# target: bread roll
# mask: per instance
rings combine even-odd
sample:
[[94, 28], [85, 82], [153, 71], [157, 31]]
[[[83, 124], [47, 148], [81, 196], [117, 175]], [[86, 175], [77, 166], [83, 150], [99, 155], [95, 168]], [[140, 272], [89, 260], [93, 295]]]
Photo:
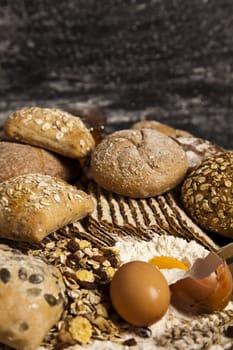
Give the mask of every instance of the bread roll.
[[12, 178], [4, 182], [0, 183], [0, 237], [6, 238], [18, 241], [33, 242], [40, 242], [45, 236], [61, 227], [78, 220], [84, 217], [93, 211], [94, 207], [94, 203], [92, 197], [61, 180], [48, 175], [34, 174], [28, 174]]
[[54, 176], [62, 179], [67, 181], [71, 181], [75, 179], [80, 172], [80, 166], [79, 161], [68, 158], [59, 155], [43, 149], [38, 147], [33, 146], [14, 142], [8, 142], [0, 141], [0, 182], [7, 180], [12, 177], [20, 175], [33, 173], [37, 173]]
[[12, 249], [5, 245], [1, 244], [0, 249], [0, 342], [18, 350], [35, 350], [41, 343], [51, 328], [60, 318], [63, 310], [65, 298], [65, 288], [60, 273], [55, 267], [48, 265], [39, 258], [30, 256], [23, 255], [19, 250]]
[[69, 113], [56, 109], [50, 108], [26, 107], [11, 114], [6, 121], [4, 127], [4, 131], [8, 136], [32, 145], [38, 146], [71, 158], [79, 158], [86, 157], [93, 149], [95, 145], [95, 141], [90, 132], [79, 117], [75, 117]]
[[204, 139], [191, 136], [190, 137], [186, 137], [180, 136], [182, 137], [175, 137], [173, 138], [184, 150], [186, 154], [188, 163], [188, 170], [189, 172], [199, 165], [202, 161], [210, 156], [218, 153], [222, 153], [224, 150], [222, 147], [215, 144], [209, 141]]
[[176, 186], [182, 180], [186, 173], [187, 169], [187, 162], [185, 153], [179, 145], [169, 137], [159, 132], [150, 129], [132, 130], [126, 130], [118, 131], [105, 138], [101, 143], [97, 145], [92, 155], [90, 168], [92, 177], [99, 185], [108, 190], [122, 195], [134, 198], [141, 198], [152, 197], [163, 193]]
[[195, 222], [202, 228], [219, 234], [228, 237], [233, 238], [233, 166], [233, 152], [230, 151], [212, 156], [206, 159], [195, 169], [189, 174], [182, 185], [181, 194], [181, 198], [186, 211]]
[[177, 129], [174, 128], [166, 124], [153, 120], [143, 120], [133, 124], [131, 128], [134, 129], [142, 129], [146, 128], [158, 131], [168, 136], [172, 136], [174, 137], [181, 136], [186, 137], [193, 136], [188, 132], [183, 130]]

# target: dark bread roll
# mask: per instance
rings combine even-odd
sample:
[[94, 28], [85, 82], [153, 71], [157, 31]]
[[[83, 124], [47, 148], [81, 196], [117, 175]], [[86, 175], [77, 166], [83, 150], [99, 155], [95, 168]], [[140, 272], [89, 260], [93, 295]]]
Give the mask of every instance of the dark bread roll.
[[33, 173], [37, 173], [54, 176], [60, 178], [69, 182], [75, 179], [80, 172], [81, 167], [80, 166], [79, 161], [64, 157], [41, 148], [29, 145], [12, 142], [0, 141], [0, 182], [7, 180], [10, 178], [15, 176]]
[[181, 198], [186, 211], [200, 227], [227, 237], [233, 238], [233, 166], [233, 151], [228, 151], [210, 157], [206, 159], [195, 169], [189, 174], [182, 185], [181, 192]]
[[118, 131], [106, 137], [95, 149], [92, 155], [90, 168], [92, 177], [99, 185], [108, 190], [122, 195], [134, 198], [143, 198], [156, 196], [176, 186], [185, 176], [187, 169], [187, 162], [185, 153], [179, 145], [169, 137], [159, 132], [149, 129], [133, 130], [132, 129]]

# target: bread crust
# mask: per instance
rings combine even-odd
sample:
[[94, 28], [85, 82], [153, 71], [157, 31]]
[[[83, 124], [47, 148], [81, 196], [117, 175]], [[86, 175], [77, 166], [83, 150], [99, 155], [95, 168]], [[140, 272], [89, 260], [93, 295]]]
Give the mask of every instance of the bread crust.
[[46, 263], [37, 257], [25, 255], [18, 251], [0, 243], [0, 286], [1, 290], [0, 299], [0, 342], [19, 350], [34, 350], [39, 346], [51, 328], [59, 319], [63, 311], [65, 299], [65, 287], [59, 270], [55, 267]]
[[94, 203], [91, 196], [71, 185], [57, 178], [48, 175], [34, 174], [28, 174], [12, 178], [4, 182], [0, 183], [0, 237], [18, 241], [33, 242], [39, 242], [50, 233], [66, 225], [81, 219], [93, 211], [94, 207]]
[[202, 161], [202, 163], [189, 174], [185, 179], [182, 185], [181, 192], [181, 200], [188, 215], [201, 227], [209, 232], [214, 232], [220, 235], [233, 239], [233, 199], [232, 195], [233, 189], [233, 151], [227, 151], [209, 157]]
[[57, 177], [69, 182], [75, 179], [80, 172], [81, 167], [80, 166], [79, 161], [64, 157], [41, 148], [25, 144], [13, 142], [0, 141], [0, 182], [4, 181], [16, 176], [33, 173], [38, 173]]
[[90, 132], [81, 119], [59, 109], [51, 108], [25, 107], [20, 110], [16, 111], [9, 116], [4, 125], [4, 131], [9, 137], [37, 146], [41, 147], [68, 157], [77, 159], [85, 157], [92, 151], [95, 146], [95, 141]]
[[183, 148], [186, 153], [187, 158], [188, 162], [188, 172], [192, 171], [195, 168], [200, 165], [203, 160], [212, 155], [213, 155], [224, 152], [224, 149], [220, 146], [209, 141], [204, 139], [191, 136], [189, 137], [179, 136], [181, 137], [173, 137], [174, 140]]
[[143, 120], [133, 124], [131, 128], [134, 129], [142, 129], [146, 128], [158, 131], [168, 136], [179, 137], [179, 136], [188, 137], [192, 136], [192, 134], [184, 130], [174, 128], [166, 124], [158, 122], [159, 121], [153, 120]]
[[108, 136], [97, 146], [92, 155], [91, 160], [91, 174], [93, 178], [99, 185], [108, 190], [122, 195], [134, 198], [143, 198], [152, 197], [163, 193], [176, 186], [182, 180], [186, 173], [187, 169], [187, 162], [185, 153], [179, 145], [169, 137], [159, 132], [149, 129], [133, 130], [131, 129], [118, 131]]

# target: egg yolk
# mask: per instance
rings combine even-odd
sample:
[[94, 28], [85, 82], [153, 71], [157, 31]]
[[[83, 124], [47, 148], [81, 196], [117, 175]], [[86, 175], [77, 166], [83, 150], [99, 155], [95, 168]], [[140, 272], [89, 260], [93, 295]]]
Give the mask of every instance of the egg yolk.
[[188, 265], [177, 259], [169, 256], [156, 256], [149, 260], [149, 263], [156, 266], [161, 269], [171, 269], [176, 268], [184, 270], [188, 270], [189, 269]]
[[112, 303], [116, 311], [124, 320], [133, 325], [138, 326], [148, 326], [156, 322], [162, 318], [168, 309], [170, 302], [170, 290], [167, 281], [159, 269], [146, 262], [140, 261], [132, 261], [121, 266], [114, 275], [110, 285], [110, 295]]

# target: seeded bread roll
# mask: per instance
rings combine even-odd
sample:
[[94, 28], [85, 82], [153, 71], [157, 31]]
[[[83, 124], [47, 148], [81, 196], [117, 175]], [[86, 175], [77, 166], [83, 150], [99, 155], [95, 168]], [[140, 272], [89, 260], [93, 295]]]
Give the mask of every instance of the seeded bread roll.
[[181, 198], [186, 211], [196, 222], [200, 227], [227, 237], [233, 238], [233, 166], [233, 152], [229, 151], [209, 157], [205, 160], [187, 176], [182, 186], [181, 193]]
[[204, 139], [191, 136], [189, 137], [184, 137], [180, 136], [182, 137], [173, 137], [174, 140], [183, 148], [186, 153], [188, 164], [188, 170], [189, 172], [199, 165], [202, 161], [210, 156], [215, 154], [224, 152], [223, 148], [209, 141]]
[[158, 131], [168, 136], [172, 136], [175, 137], [180, 136], [187, 137], [192, 136], [189, 132], [182, 130], [176, 129], [166, 124], [153, 120], [144, 120], [133, 124], [131, 128], [134, 129], [141, 129], [146, 128]]
[[118, 131], [105, 138], [95, 149], [92, 155], [90, 168], [92, 177], [99, 185], [108, 190], [122, 195], [134, 198], [143, 198], [152, 197], [163, 193], [176, 186], [182, 180], [186, 173], [187, 169], [187, 162], [185, 153], [179, 145], [169, 137], [159, 132], [150, 129], [132, 130], [126, 130]]
[[59, 272], [55, 267], [48, 265], [39, 258], [24, 255], [19, 251], [2, 244], [0, 246], [0, 342], [18, 350], [34, 350], [39, 346], [51, 328], [60, 318], [63, 310], [65, 298], [65, 287]]
[[94, 207], [94, 203], [91, 196], [59, 179], [48, 175], [34, 174], [28, 174], [12, 178], [4, 182], [0, 183], [0, 237], [6, 238], [18, 241], [33, 242], [39, 242], [50, 233], [68, 224], [76, 221], [84, 217], [93, 211]]
[[75, 179], [80, 171], [80, 166], [79, 161], [68, 158], [59, 155], [43, 149], [38, 147], [33, 146], [14, 142], [8, 142], [0, 141], [0, 182], [7, 180], [12, 177], [20, 175], [33, 173], [37, 173], [54, 176], [62, 179], [67, 181], [71, 181]]
[[75, 117], [69, 113], [56, 109], [50, 108], [26, 107], [11, 114], [6, 121], [4, 127], [5, 132], [8, 136], [32, 145], [38, 146], [71, 158], [82, 158], [87, 156], [93, 149], [95, 145], [95, 141], [90, 132], [79, 117]]

